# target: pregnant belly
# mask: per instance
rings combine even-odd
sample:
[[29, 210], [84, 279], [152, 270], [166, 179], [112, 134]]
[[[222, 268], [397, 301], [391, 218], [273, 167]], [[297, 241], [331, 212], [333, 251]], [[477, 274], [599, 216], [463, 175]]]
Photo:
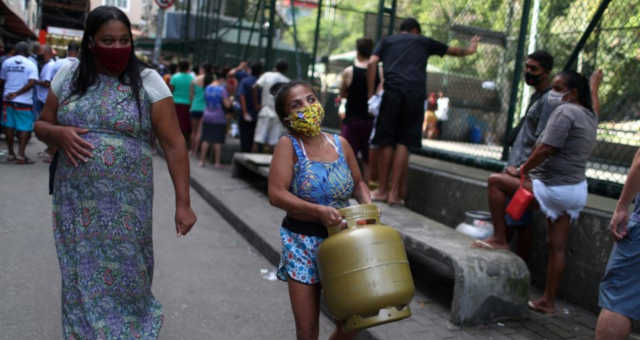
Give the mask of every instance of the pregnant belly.
[[85, 162], [78, 160], [78, 167], [74, 167], [65, 154], [61, 153], [55, 180], [63, 180], [67, 178], [73, 178], [80, 181], [111, 180], [116, 185], [120, 183], [136, 183], [143, 186], [152, 184], [152, 155], [150, 145], [144, 140], [116, 134], [90, 132], [81, 136], [95, 147], [92, 151], [93, 156]]

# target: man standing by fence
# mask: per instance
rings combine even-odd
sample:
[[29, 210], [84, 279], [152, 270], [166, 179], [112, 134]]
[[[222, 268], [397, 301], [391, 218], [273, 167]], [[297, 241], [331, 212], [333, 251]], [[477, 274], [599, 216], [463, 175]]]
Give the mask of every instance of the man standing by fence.
[[[391, 204], [403, 204], [401, 194], [405, 189], [408, 164], [409, 148], [421, 148], [421, 129], [424, 117], [423, 111], [426, 89], [426, 68], [428, 59], [431, 55], [464, 57], [476, 53], [479, 37], [472, 37], [469, 48], [450, 47], [443, 43], [421, 35], [420, 25], [415, 18], [408, 18], [401, 23], [400, 33], [386, 37], [379, 42], [369, 61], [367, 76], [369, 98], [374, 95], [376, 70], [379, 61], [383, 61], [384, 75], [384, 90], [379, 116], [375, 127], [376, 131], [372, 143], [380, 146], [379, 168], [379, 189], [371, 195], [373, 200], [385, 201]], [[392, 176], [390, 189], [388, 183], [390, 171]]]
[[551, 74], [554, 63], [553, 57], [547, 51], [536, 51], [526, 57], [524, 77], [526, 84], [533, 87], [535, 91], [530, 98], [526, 113], [508, 140], [507, 147], [511, 146], [509, 157], [507, 165], [502, 173], [493, 173], [488, 180], [488, 199], [494, 227], [494, 235], [488, 240], [475, 242], [473, 246], [494, 249], [505, 249], [509, 247], [507, 240], [507, 226], [518, 229], [518, 237], [517, 254], [526, 262], [528, 258], [529, 248], [531, 241], [531, 225], [533, 221], [533, 216], [530, 207], [519, 220], [513, 220], [504, 214], [508, 201], [509, 196], [513, 195], [520, 185], [520, 175], [517, 168], [525, 162], [531, 154], [538, 138], [544, 129], [551, 113], [562, 101], [549, 100], [549, 92], [552, 78]]

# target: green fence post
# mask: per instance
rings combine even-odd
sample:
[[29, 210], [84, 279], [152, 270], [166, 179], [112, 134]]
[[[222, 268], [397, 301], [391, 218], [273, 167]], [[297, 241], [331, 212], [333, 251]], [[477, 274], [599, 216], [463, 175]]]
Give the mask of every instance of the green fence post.
[[316, 25], [314, 35], [314, 41], [312, 55], [312, 76], [311, 74], [312, 79], [315, 79], [315, 66], [316, 62], [318, 45], [319, 35], [321, 20], [322, 6], [323, 0], [318, 0], [317, 14], [316, 21]]
[[290, 0], [290, 8], [292, 17], [293, 33], [295, 53], [296, 67], [296, 74], [297, 78], [301, 78], [301, 65], [299, 51], [299, 44], [298, 40], [297, 31], [296, 14], [295, 13], [296, 9], [293, 0]]
[[244, 58], [242, 58], [241, 51], [241, 37], [242, 33], [244, 30], [243, 23], [243, 19], [246, 11], [246, 7], [247, 3], [246, 0], [242, 0], [242, 13], [239, 19], [237, 31], [236, 52], [236, 57], [241, 60], [239, 61], [244, 61]]
[[507, 160], [509, 155], [509, 148], [508, 144], [509, 136], [513, 129], [512, 124], [513, 126], [514, 117], [518, 96], [518, 89], [523, 67], [525, 43], [529, 21], [529, 15], [531, 4], [531, 0], [523, 0], [523, 9], [518, 40], [514, 72], [512, 81], [509, 105], [507, 116], [506, 130], [503, 141], [503, 145], [502, 160]]
[[603, 14], [607, 8], [611, 0], [602, 0], [596, 12], [592, 18], [588, 26], [579, 40], [571, 54], [563, 70], [569, 70], [575, 68], [576, 61], [580, 52], [584, 47], [587, 40], [599, 22]]
[[[258, 16], [260, 13], [262, 5], [262, 0], [259, 0], [257, 4], [256, 3], [256, 7], [254, 15], [253, 20], [247, 42], [243, 51], [242, 58], [243, 60], [247, 60], [249, 47], [251, 46], [252, 39], [255, 28], [258, 18]], [[259, 37], [260, 41], [261, 37]]]
[[385, 0], [379, 0], [379, 3], [377, 17], [376, 41], [377, 42], [381, 40], [382, 34], [383, 21], [385, 9]]
[[269, 17], [268, 21], [269, 25], [267, 41], [267, 45], [265, 53], [265, 62], [266, 70], [270, 70], [273, 66], [273, 43], [275, 32], [275, 20], [276, 0], [269, 0]]
[[394, 33], [395, 23], [395, 17], [397, 4], [397, 0], [392, 0], [392, 5], [390, 9], [389, 10], [390, 17], [388, 31], [388, 35], [392, 35]]

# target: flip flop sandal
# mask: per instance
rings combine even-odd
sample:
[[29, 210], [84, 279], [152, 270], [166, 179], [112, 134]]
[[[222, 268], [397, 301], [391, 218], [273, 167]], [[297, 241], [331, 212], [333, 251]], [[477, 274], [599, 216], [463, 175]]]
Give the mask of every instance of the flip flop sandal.
[[17, 157], [14, 155], [10, 155], [7, 157], [7, 161], [10, 162], [16, 161]]
[[472, 247], [475, 248], [490, 250], [494, 250], [496, 249], [494, 246], [487, 242], [481, 240], [477, 240], [472, 243]]
[[16, 164], [24, 165], [27, 164], [33, 164], [34, 162], [30, 159], [26, 157], [17, 157], [16, 160]]
[[535, 312], [545, 315], [550, 316], [554, 314], [556, 312], [549, 312], [542, 309], [535, 305], [534, 302], [529, 300], [528, 303], [528, 308]]

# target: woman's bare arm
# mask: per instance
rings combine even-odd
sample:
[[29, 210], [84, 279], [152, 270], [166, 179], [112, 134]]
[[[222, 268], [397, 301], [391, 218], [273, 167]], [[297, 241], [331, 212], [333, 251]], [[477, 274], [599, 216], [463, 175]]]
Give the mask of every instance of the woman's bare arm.
[[175, 106], [172, 98], [168, 97], [152, 104], [151, 109], [151, 117], [154, 133], [158, 138], [163, 149], [166, 158], [169, 171], [174, 185], [176, 200], [176, 228], [178, 235], [186, 235], [190, 230], [196, 221], [196, 217], [192, 210], [190, 205], [189, 180], [189, 164], [185, 139], [179, 129], [175, 111]]

